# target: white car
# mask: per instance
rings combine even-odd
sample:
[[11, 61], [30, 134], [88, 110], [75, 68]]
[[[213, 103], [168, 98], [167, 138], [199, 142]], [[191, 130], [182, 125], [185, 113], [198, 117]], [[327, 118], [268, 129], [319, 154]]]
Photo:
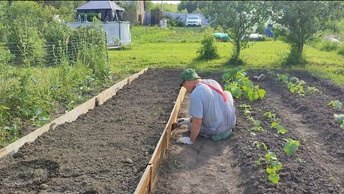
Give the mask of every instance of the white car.
[[186, 20], [186, 27], [191, 26], [197, 26], [201, 27], [202, 25], [202, 20], [200, 16], [198, 15], [191, 15], [193, 16], [189, 16]]

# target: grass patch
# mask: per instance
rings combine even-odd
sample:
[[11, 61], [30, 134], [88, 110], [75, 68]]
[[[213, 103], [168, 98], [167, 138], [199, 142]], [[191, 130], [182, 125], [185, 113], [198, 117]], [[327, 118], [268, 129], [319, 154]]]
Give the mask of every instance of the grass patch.
[[[229, 67], [225, 65], [228, 61], [232, 53], [233, 45], [229, 42], [216, 42], [217, 50], [220, 58], [208, 61], [206, 60], [201, 61], [195, 60], [197, 56], [197, 52], [201, 46], [201, 42], [205, 34], [206, 28], [192, 28], [180, 27], [166, 28], [150, 27], [134, 26], [131, 28], [132, 38], [132, 45], [126, 47], [126, 49], [114, 50], [109, 51], [109, 57], [112, 71], [118, 76], [123, 78], [144, 68], [151, 67], [186, 68], [192, 68], [203, 71], [224, 70]], [[344, 57], [335, 51], [327, 52], [305, 45], [304, 53], [308, 62], [305, 66], [299, 66], [291, 67], [291, 69], [302, 70], [306, 70], [321, 78], [329, 79], [338, 84], [344, 86]], [[241, 57], [246, 64], [242, 68], [249, 69], [281, 69], [282, 58], [286, 57], [289, 52], [289, 45], [281, 41], [277, 41], [269, 40], [270, 41], [251, 42], [249, 48], [241, 51]]]

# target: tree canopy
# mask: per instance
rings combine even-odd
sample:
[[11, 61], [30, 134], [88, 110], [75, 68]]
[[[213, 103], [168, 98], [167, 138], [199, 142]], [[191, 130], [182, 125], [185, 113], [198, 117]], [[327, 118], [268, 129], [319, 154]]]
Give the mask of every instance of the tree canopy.
[[211, 24], [215, 28], [222, 28], [225, 32], [229, 33], [230, 38], [230, 42], [234, 45], [234, 51], [232, 57], [233, 61], [238, 61], [240, 56], [240, 51], [245, 48], [246, 48], [248, 44], [247, 40], [242, 38], [243, 37], [251, 32], [253, 27], [261, 21], [267, 18], [266, 10], [263, 2], [259, 2], [237, 1], [219, 1], [215, 3], [208, 2], [203, 10], [203, 14], [208, 18]]
[[293, 59], [293, 61], [297, 62], [301, 61], [303, 49], [306, 42], [313, 37], [313, 35], [324, 27], [325, 23], [329, 18], [329, 6], [328, 2], [318, 1], [298, 1], [297, 3], [293, 2], [281, 1], [276, 2], [271, 2], [272, 20], [280, 24], [288, 29], [285, 41], [291, 45], [291, 51], [288, 59]]

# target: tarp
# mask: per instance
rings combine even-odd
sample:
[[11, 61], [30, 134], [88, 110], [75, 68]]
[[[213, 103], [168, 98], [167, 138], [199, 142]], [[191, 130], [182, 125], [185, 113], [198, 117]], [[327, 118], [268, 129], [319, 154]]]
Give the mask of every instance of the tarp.
[[95, 0], [97, 1], [90, 1], [87, 3], [80, 6], [76, 8], [77, 11], [84, 10], [99, 10], [110, 9], [116, 11], [116, 10], [120, 10], [124, 11], [124, 9], [116, 4], [115, 2], [107, 1], [99, 1]]
[[217, 40], [225, 42], [229, 41], [229, 39], [230, 39], [228, 34], [226, 33], [221, 33], [217, 32], [215, 33], [214, 34], [214, 35]]

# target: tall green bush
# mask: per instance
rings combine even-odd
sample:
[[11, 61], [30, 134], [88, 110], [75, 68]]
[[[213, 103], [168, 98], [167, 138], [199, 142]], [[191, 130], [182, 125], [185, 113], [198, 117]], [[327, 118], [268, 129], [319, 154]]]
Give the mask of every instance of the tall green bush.
[[69, 110], [86, 100], [91, 91], [105, 85], [113, 78], [107, 58], [107, 45], [105, 35], [102, 29], [102, 24], [94, 21], [93, 25], [81, 26], [75, 30], [62, 23], [53, 21], [51, 17], [55, 9], [33, 2], [23, 2], [19, 1], [5, 7], [7, 19], [3, 26], [8, 30], [4, 33], [6, 42], [0, 45], [0, 147], [12, 142], [21, 136], [22, 127], [30, 125], [38, 127], [50, 121], [51, 116], [64, 110]]
[[197, 59], [204, 60], [209, 60], [216, 59], [220, 57], [217, 51], [217, 48], [215, 44], [216, 40], [213, 34], [213, 30], [210, 28], [208, 28], [205, 33], [204, 37], [201, 43], [202, 45], [202, 47], [196, 52], [200, 54], [199, 55]]

